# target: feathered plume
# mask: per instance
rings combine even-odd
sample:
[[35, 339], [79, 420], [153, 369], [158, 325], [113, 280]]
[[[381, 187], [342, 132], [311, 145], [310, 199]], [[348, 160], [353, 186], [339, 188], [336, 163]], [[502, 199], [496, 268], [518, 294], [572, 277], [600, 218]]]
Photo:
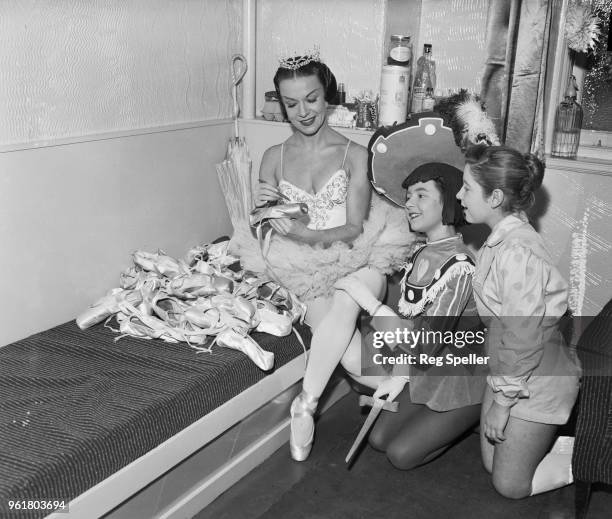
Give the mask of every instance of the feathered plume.
[[435, 106], [435, 111], [442, 115], [445, 125], [450, 127], [453, 131], [456, 144], [464, 150], [470, 145], [480, 144], [499, 145], [500, 142], [493, 123], [488, 117], [485, 109], [478, 96], [463, 89], [458, 93], [442, 100]]
[[586, 3], [571, 2], [568, 7], [565, 28], [565, 34], [569, 48], [577, 52], [587, 53], [589, 49], [594, 49], [599, 39], [601, 32], [599, 25], [599, 19], [594, 13], [590, 5]]

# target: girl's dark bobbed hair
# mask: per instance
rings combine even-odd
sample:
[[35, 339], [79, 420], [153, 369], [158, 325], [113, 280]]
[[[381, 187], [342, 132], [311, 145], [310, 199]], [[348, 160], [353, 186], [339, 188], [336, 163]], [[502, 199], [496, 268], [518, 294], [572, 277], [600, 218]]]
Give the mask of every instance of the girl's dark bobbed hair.
[[517, 212], [529, 209], [535, 203], [535, 192], [542, 184], [544, 173], [544, 165], [536, 156], [530, 153], [524, 154], [512, 148], [504, 146], [485, 146], [481, 145], [470, 147], [466, 152], [466, 161], [475, 180], [483, 188], [484, 194], [488, 197], [496, 188], [504, 192], [504, 200], [502, 204], [502, 210], [507, 213]]
[[460, 226], [466, 224], [462, 207], [456, 196], [461, 188], [462, 182], [462, 171], [449, 164], [432, 162], [424, 164], [416, 168], [402, 183], [402, 187], [407, 188], [414, 184], [431, 180], [435, 182], [442, 196], [442, 224], [447, 225]]

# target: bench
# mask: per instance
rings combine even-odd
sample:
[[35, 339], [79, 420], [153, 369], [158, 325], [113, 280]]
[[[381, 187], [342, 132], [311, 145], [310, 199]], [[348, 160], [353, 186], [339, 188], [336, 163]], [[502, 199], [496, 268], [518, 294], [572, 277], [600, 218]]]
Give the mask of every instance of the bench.
[[[117, 335], [100, 324], [82, 332], [73, 321], [0, 348], [0, 516], [34, 518], [49, 515], [45, 510], [9, 511], [9, 500], [62, 499], [69, 505], [69, 513], [52, 513], [50, 517], [100, 518], [155, 480], [172, 475], [171, 470], [191, 456], [203, 456], [239, 423], [259, 424], [259, 429], [229, 455], [220, 457], [187, 488], [182, 489], [167, 503], [159, 503], [153, 515], [157, 517], [183, 517], [198, 511], [267, 457], [288, 440], [288, 409], [304, 370], [304, 352], [294, 335], [280, 338], [254, 333], [253, 337], [265, 349], [275, 353], [275, 367], [271, 373], [262, 372], [241, 352], [216, 346], [211, 353], [196, 353], [185, 344], [125, 337], [115, 342]], [[339, 384], [328, 398], [328, 406], [348, 392], [347, 384]], [[299, 332], [308, 344], [311, 331], [299, 326]], [[121, 516], [112, 512], [109, 517]]]

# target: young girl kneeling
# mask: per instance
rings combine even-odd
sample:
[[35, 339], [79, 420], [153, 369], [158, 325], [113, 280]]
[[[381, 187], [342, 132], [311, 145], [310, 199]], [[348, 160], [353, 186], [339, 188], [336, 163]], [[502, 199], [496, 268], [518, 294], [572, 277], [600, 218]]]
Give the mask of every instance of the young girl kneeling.
[[[404, 180], [402, 187], [407, 188], [405, 206], [412, 231], [424, 234], [428, 240], [408, 261], [401, 287], [402, 296], [397, 307], [407, 319], [401, 319], [388, 307], [384, 305], [353, 275], [341, 280], [334, 287], [344, 290], [363, 308], [375, 317], [384, 317], [384, 328], [457, 332], [462, 317], [477, 316], [472, 293], [473, 257], [455, 228], [463, 222], [462, 210], [455, 198], [461, 184], [461, 171], [451, 165], [440, 163], [427, 163], [417, 168]], [[367, 360], [354, 351], [352, 374], [358, 381], [375, 389], [374, 397], [388, 396], [388, 400], [399, 400], [398, 413], [382, 412], [368, 439], [373, 447], [386, 453], [393, 465], [401, 469], [410, 469], [430, 461], [446, 450], [454, 442], [478, 423], [484, 384], [484, 367], [473, 366], [457, 367], [404, 367], [396, 363], [390, 376], [368, 377], [358, 376]], [[441, 359], [459, 352], [453, 344], [419, 345], [405, 348], [406, 354], [419, 356], [422, 351], [430, 358]]]
[[524, 155], [510, 148], [497, 146], [488, 148], [477, 147], [467, 151], [462, 190], [458, 194], [468, 222], [485, 224], [492, 230], [477, 257], [473, 284], [478, 313], [488, 326], [487, 343], [491, 369], [482, 409], [481, 426], [481, 448], [484, 466], [492, 475], [494, 487], [505, 497], [519, 498], [553, 489], [571, 482], [571, 452], [549, 450], [556, 436], [559, 425], [566, 423], [577, 396], [580, 370], [577, 360], [568, 353], [556, 324], [567, 309], [567, 284], [553, 263], [540, 236], [529, 223], [524, 211], [534, 203], [534, 191], [541, 185], [544, 173], [542, 164], [531, 154]]

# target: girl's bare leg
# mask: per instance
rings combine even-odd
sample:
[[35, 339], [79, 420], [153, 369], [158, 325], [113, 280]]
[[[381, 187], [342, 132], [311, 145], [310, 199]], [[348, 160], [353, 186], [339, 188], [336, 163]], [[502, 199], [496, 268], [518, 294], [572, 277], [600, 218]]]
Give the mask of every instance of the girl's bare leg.
[[[497, 444], [492, 444], [486, 439], [481, 430], [481, 443], [483, 459], [486, 468], [492, 473], [493, 485], [499, 493], [508, 498], [518, 499], [564, 486], [571, 482], [571, 474], [570, 470], [571, 454], [556, 454], [548, 452], [557, 434], [558, 425], [527, 421], [510, 416], [505, 432], [506, 440]], [[483, 414], [491, 404], [492, 399], [491, 390], [487, 388], [483, 405]]]

